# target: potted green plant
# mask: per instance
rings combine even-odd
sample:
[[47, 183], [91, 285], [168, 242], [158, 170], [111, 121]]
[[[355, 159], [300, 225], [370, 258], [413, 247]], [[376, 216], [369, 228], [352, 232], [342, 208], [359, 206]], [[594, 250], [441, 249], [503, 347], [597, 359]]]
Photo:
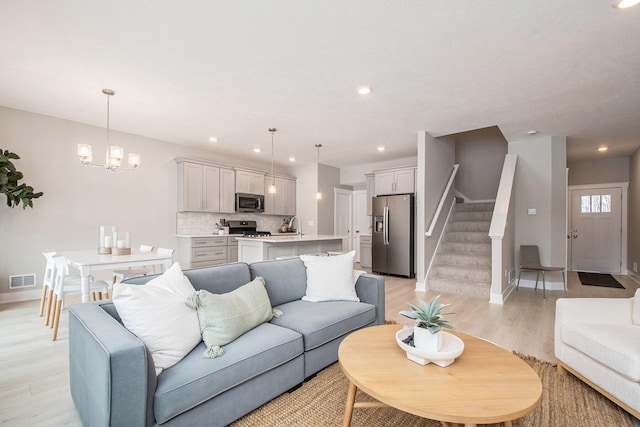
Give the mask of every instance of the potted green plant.
[[443, 319], [442, 316], [455, 313], [442, 313], [442, 310], [451, 304], [438, 304], [440, 294], [427, 303], [421, 299], [418, 306], [410, 303], [408, 304], [414, 311], [401, 311], [399, 314], [415, 320], [413, 338], [414, 347], [436, 352], [441, 350], [442, 344], [442, 333], [443, 329], [456, 330], [453, 326]]
[[20, 184], [18, 182], [24, 178], [22, 172], [18, 171], [12, 161], [21, 158], [16, 154], [10, 151], [0, 149], [0, 193], [5, 195], [7, 199], [7, 205], [10, 207], [17, 207], [21, 201], [25, 210], [27, 206], [33, 208], [32, 200], [40, 197], [44, 194], [41, 192], [34, 193], [34, 188], [24, 183]]

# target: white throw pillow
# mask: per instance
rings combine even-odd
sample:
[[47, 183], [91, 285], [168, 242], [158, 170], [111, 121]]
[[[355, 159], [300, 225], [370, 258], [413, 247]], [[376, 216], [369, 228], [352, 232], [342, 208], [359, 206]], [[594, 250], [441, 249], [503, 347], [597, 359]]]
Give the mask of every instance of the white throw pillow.
[[186, 305], [186, 298], [196, 291], [188, 279], [183, 273], [178, 263], [174, 263], [172, 267], [163, 274], [142, 285], [118, 283], [114, 286], [112, 299], [125, 327], [141, 339], [149, 349], [152, 355], [157, 376], [163, 370], [172, 366], [179, 361], [197, 345], [201, 342], [202, 338], [196, 310]]
[[634, 298], [632, 302], [632, 323], [635, 325], [640, 325], [640, 288], [638, 288], [635, 293]]
[[353, 264], [355, 257], [355, 251], [351, 251], [346, 254], [333, 256], [300, 255], [300, 258], [305, 264], [307, 276], [307, 284], [306, 293], [302, 300], [314, 302], [339, 300], [356, 301], [360, 301], [355, 291], [355, 281], [357, 278], [354, 272]]

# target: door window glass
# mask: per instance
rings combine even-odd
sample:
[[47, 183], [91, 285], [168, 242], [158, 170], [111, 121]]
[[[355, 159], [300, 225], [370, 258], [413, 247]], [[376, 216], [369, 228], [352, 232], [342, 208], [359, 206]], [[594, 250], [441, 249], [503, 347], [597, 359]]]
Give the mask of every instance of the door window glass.
[[611, 213], [611, 194], [604, 194], [602, 195], [581, 196], [580, 203], [580, 213]]

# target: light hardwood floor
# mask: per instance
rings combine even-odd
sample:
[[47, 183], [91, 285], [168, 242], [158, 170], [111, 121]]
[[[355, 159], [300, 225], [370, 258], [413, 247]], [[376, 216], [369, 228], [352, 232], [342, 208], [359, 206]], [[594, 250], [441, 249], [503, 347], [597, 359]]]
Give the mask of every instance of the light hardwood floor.
[[[43, 319], [37, 316], [39, 301], [0, 305], [0, 424], [11, 426], [81, 426], [69, 392], [68, 347], [68, 310], [63, 311], [57, 341], [51, 342], [51, 330], [43, 326]], [[568, 277], [568, 290], [565, 296], [562, 291], [549, 291], [545, 300], [540, 292], [525, 288], [513, 293], [504, 305], [493, 305], [483, 300], [451, 294], [442, 294], [441, 302], [451, 304], [450, 310], [457, 314], [449, 316], [451, 323], [460, 331], [487, 339], [507, 349], [535, 356], [553, 362], [553, 328], [555, 313], [555, 301], [560, 297], [631, 297], [639, 285], [626, 276], [616, 277], [627, 289], [617, 289], [581, 286], [576, 273], [569, 272]], [[407, 309], [407, 302], [417, 303], [419, 299], [428, 300], [437, 294], [430, 292], [415, 292], [415, 280], [385, 276], [386, 288], [386, 318], [401, 323], [408, 322], [397, 312]]]

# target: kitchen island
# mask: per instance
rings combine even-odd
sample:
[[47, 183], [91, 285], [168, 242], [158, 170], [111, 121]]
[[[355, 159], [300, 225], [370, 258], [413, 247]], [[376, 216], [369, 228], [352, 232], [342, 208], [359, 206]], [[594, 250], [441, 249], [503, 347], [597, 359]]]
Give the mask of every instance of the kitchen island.
[[278, 235], [274, 236], [254, 237], [238, 237], [238, 261], [250, 263], [267, 260], [273, 260], [282, 257], [291, 257], [306, 254], [326, 253], [330, 251], [342, 251], [342, 246], [343, 236], [329, 235]]

